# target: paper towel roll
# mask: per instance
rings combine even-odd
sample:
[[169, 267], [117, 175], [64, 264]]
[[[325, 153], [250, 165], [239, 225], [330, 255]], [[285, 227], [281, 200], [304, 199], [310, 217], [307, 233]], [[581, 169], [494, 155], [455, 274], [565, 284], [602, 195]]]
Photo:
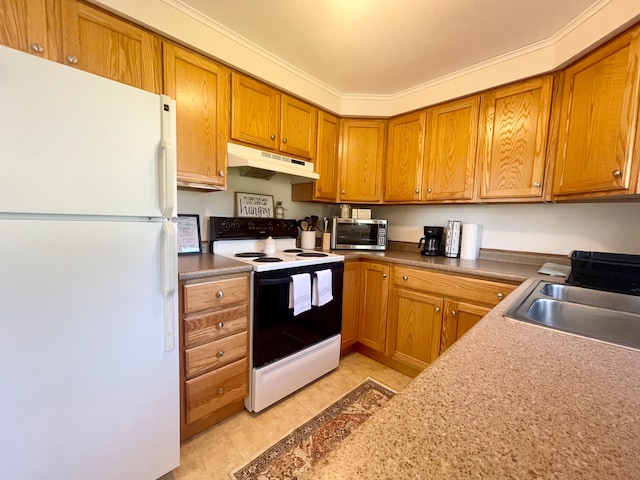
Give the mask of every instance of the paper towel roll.
[[480, 231], [480, 225], [476, 224], [470, 224], [464, 223], [462, 226], [462, 233], [461, 244], [460, 259], [475, 260], [478, 256]]

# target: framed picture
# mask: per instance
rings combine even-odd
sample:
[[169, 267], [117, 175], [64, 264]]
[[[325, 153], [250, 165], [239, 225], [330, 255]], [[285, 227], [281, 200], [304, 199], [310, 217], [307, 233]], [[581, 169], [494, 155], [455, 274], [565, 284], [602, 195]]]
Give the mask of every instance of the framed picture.
[[199, 215], [195, 214], [178, 214], [178, 255], [193, 254], [201, 254], [201, 239]]
[[235, 217], [251, 217], [274, 218], [274, 201], [272, 195], [265, 195], [249, 193], [235, 192]]

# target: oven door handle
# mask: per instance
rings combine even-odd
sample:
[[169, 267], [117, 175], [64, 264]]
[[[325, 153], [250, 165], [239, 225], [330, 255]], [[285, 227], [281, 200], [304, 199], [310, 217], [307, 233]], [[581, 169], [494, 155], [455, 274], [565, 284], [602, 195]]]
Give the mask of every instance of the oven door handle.
[[283, 284], [287, 284], [291, 283], [291, 278], [289, 277], [282, 277], [284, 278], [270, 279], [259, 279], [258, 284], [259, 282], [259, 286], [270, 286]]

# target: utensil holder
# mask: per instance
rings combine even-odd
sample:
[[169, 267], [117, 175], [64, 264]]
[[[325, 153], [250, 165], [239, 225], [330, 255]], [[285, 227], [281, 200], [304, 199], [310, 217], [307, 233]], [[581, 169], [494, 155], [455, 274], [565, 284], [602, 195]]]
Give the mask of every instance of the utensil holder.
[[301, 242], [300, 244], [302, 249], [315, 249], [316, 243], [316, 231], [301, 231]]

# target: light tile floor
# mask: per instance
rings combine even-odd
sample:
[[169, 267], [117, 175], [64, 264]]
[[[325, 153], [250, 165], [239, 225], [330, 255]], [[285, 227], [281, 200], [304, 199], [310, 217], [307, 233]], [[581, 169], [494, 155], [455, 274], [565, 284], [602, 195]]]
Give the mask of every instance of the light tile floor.
[[401, 390], [410, 382], [411, 378], [358, 353], [353, 353], [342, 358], [338, 369], [321, 378], [300, 391], [286, 398], [269, 408], [257, 414], [243, 411], [181, 444], [181, 466], [164, 476], [159, 480], [229, 480], [228, 474], [254, 457], [350, 391], [369, 377], [397, 391]]

